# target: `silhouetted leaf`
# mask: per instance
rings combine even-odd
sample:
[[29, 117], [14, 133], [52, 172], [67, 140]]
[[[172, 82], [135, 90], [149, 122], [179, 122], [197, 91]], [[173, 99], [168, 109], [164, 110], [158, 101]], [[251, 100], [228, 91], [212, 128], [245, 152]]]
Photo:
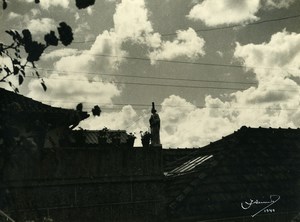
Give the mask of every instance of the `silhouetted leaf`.
[[6, 0], [3, 0], [3, 9], [4, 11], [7, 7], [7, 3]]
[[83, 104], [82, 103], [79, 103], [78, 105], [77, 103], [76, 110], [82, 112], [83, 108]]
[[66, 24], [65, 22], [61, 22], [59, 27], [57, 27], [59, 35], [59, 38], [63, 45], [67, 46], [68, 45], [73, 41], [73, 35], [71, 27]]
[[36, 5], [37, 4], [40, 3], [40, 0], [35, 0]]
[[19, 68], [18, 66], [13, 66], [14, 74], [15, 75], [17, 75], [18, 74], [20, 69]]
[[44, 91], [48, 90], [47, 89], [47, 87], [44, 82], [41, 82], [41, 84], [43, 88]]
[[47, 45], [51, 45], [56, 46], [58, 45], [58, 38], [56, 36], [54, 31], [50, 31], [50, 33], [49, 33], [44, 36], [44, 40], [46, 41]]
[[95, 0], [76, 0], [76, 5], [78, 9], [81, 9], [86, 8], [94, 4], [95, 2]]
[[5, 32], [12, 36], [14, 35], [14, 32], [11, 30], [6, 30]]
[[101, 110], [99, 106], [98, 105], [94, 106], [94, 108], [92, 110], [93, 116], [100, 116], [101, 112]]
[[10, 69], [6, 66], [5, 65], [4, 70], [8, 73], [6, 74], [11, 74], [11, 73]]
[[19, 75], [18, 78], [19, 82], [19, 86], [20, 85], [23, 83], [24, 79], [22, 75]]
[[14, 92], [16, 93], [20, 93], [19, 92], [18, 88], [14, 88]]
[[44, 44], [36, 42], [37, 41], [32, 41], [30, 44], [29, 42], [27, 46], [28, 52], [27, 50], [28, 55], [27, 57], [27, 61], [31, 62], [38, 61], [43, 52], [44, 52], [45, 46]]
[[22, 41], [22, 38], [18, 31], [14, 31], [14, 35], [13, 38], [17, 43], [18, 41], [18, 43]]
[[25, 50], [28, 54], [29, 53], [31, 49], [30, 50], [30, 46], [32, 42], [32, 37], [31, 33], [28, 29], [24, 29], [22, 32], [23, 36], [23, 40], [22, 41], [24, 45]]
[[20, 61], [16, 59], [14, 59], [13, 62], [14, 65], [20, 65]]

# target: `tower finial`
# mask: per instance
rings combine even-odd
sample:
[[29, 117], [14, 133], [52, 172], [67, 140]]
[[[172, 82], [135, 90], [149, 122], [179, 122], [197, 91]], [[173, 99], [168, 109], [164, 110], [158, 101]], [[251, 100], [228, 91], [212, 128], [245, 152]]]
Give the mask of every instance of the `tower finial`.
[[152, 101], [152, 108], [151, 112], [154, 113], [152, 112], [156, 112], [155, 105], [154, 101], [153, 103]]

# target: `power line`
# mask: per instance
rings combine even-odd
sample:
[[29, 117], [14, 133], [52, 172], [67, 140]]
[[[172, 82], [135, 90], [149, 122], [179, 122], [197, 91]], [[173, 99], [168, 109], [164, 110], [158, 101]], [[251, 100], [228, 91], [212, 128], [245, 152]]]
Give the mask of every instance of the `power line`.
[[[150, 79], [167, 80], [186, 81], [198, 82], [215, 83], [222, 83], [241, 84], [245, 84], [249, 85], [253, 84], [257, 84], [257, 82], [248, 82], [234, 81], [230, 81], [212, 80], [195, 79], [179, 78], [169, 78], [165, 77], [147, 76], [128, 75], [124, 74], [107, 73], [93, 72], [88, 72], [72, 71], [72, 73], [81, 73], [91, 75], [109, 76], [128, 77], [146, 79]], [[59, 73], [71, 73], [67, 71], [62, 71], [51, 69], [37, 68], [38, 70], [49, 71]]]
[[153, 59], [142, 57], [121, 56], [116, 55], [102, 54], [97, 54], [85, 53], [81, 53], [85, 55], [90, 55], [98, 57], [102, 57], [119, 58], [131, 60], [150, 61], [163, 62], [170, 63], [185, 64], [192, 65], [211, 66], [218, 67], [235, 68], [239, 68], [258, 69], [277, 70], [292, 70], [297, 71], [297, 69], [295, 68], [285, 68], [285, 69], [274, 67], [269, 67], [249, 66], [240, 65], [228, 64], [213, 63], [203, 62], [195, 62], [187, 61], [175, 60], [157, 59]]
[[[246, 90], [243, 88], [223, 87], [205, 86], [198, 86], [182, 85], [166, 84], [148, 83], [127, 82], [121, 82], [115, 81], [112, 83], [119, 84], [134, 85], [147, 86], [151, 86], [168, 87], [187, 88], [206, 89], [212, 89], [229, 90]], [[88, 79], [86, 82], [96, 82], [109, 83], [104, 81], [98, 80], [100, 81], [93, 80], [89, 81]], [[66, 80], [83, 82], [83, 80], [70, 79], [66, 79]], [[48, 78], [49, 79], [59, 80], [62, 78]], [[48, 79], [46, 78], [48, 77], [44, 77], [44, 78]], [[34, 76], [33, 78], [35, 78]], [[290, 91], [289, 89], [288, 91]]]
[[[200, 109], [210, 109], [239, 110], [275, 110], [279, 111], [284, 110], [291, 111], [300, 110], [300, 108], [290, 108], [262, 107], [215, 107], [199, 106], [191, 104], [192, 105], [181, 105], [183, 106], [175, 105], [166, 105], [156, 104], [157, 107], [162, 107], [160, 108], [167, 107], [173, 108], [186, 107], [192, 107]], [[104, 107], [101, 105], [121, 106], [131, 105], [132, 106], [137, 106], [135, 109], [139, 108], [145, 110], [143, 109], [151, 108], [151, 104], [125, 103], [117, 103], [113, 104], [105, 103], [99, 104], [99, 107], [100, 105], [102, 109]], [[86, 101], [88, 102], [82, 101], [75, 101], [57, 100], [43, 100], [40, 102], [59, 102], [75, 104], [81, 103], [88, 104], [94, 104], [97, 102]], [[87, 108], [94, 108], [92, 107], [84, 107]], [[109, 110], [109, 107], [105, 107], [108, 108]]]
[[[300, 14], [296, 15], [295, 15], [284, 17], [272, 19], [263, 20], [255, 22], [244, 24], [246, 25], [240, 24], [227, 26], [219, 27], [204, 29], [197, 29], [194, 31], [199, 32], [207, 32], [211, 31], [220, 30], [229, 29], [239, 27], [245, 27], [250, 26], [257, 25], [265, 23], [280, 21], [285, 20], [299, 18], [300, 16]], [[166, 34], [162, 34], [162, 36], [176, 35], [175, 34], [177, 33], [170, 33]]]
[[290, 70], [297, 71], [297, 69], [296, 67], [292, 68], [285, 68], [285, 69], [276, 67], [272, 67], [252, 66], [239, 65], [231, 64], [222, 64], [218, 63], [198, 62], [187, 61], [175, 60], [158, 59], [154, 59], [143, 57], [123, 56], [122, 56], [106, 54], [101, 54], [85, 53], [81, 53], [81, 55], [89, 55], [99, 57], [105, 57], [114, 58], [131, 60], [146, 61], [152, 61], [159, 62], [174, 63], [181, 64], [194, 65], [209, 66], [231, 68], [240, 68], [257, 69], [276, 70]]
[[[185, 85], [184, 85], [164, 84], [154, 83], [150, 83], [130, 82], [122, 82], [116, 81], [110, 82], [106, 82], [102, 80], [86, 80], [78, 79], [60, 78], [62, 77], [58, 78], [42, 77], [45, 79], [59, 80], [63, 79], [71, 81], [86, 82], [95, 82], [110, 83], [120, 84], [131, 85], [149, 86], [168, 87], [185, 88], [194, 89], [201, 89], [228, 90], [246, 90], [247, 88], [226, 87], [206, 86]], [[287, 91], [294, 92], [298, 92], [298, 90], [296, 89], [273, 89], [268, 91], [282, 91], [286, 92]], [[38, 77], [30, 76], [28, 77], [32, 78], [36, 78]], [[229, 83], [231, 82], [227, 82], [225, 83]]]
[[[208, 32], [212, 31], [221, 30], [230, 29], [238, 27], [244, 27], [258, 25], [266, 23], [273, 22], [281, 21], [291, 19], [299, 18], [300, 17], [300, 13], [296, 15], [288, 16], [279, 18], [269, 19], [249, 23], [245, 24], [241, 24], [226, 26], [212, 28], [200, 29], [196, 29], [195, 32]], [[73, 43], [77, 44], [86, 43], [95, 42], [95, 40], [89, 40], [85, 41], [75, 41], [71, 43]], [[163, 37], [177, 35], [176, 31], [171, 33], [164, 33], [160, 35]]]

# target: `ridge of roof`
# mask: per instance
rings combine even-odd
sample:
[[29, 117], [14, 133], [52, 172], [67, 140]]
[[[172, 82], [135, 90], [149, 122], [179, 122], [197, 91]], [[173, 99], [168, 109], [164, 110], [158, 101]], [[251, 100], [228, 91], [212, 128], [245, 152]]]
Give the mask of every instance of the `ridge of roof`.
[[[271, 190], [275, 190], [286, 182], [288, 178], [296, 178], [295, 175], [299, 174], [298, 165], [298, 159], [300, 155], [300, 129], [282, 128], [254, 128], [243, 126], [238, 130], [231, 134], [200, 149], [191, 158], [175, 170], [187, 169], [187, 172], [179, 172], [178, 175], [167, 177], [170, 181], [169, 194], [169, 209], [173, 212], [177, 212], [184, 201], [201, 201], [205, 199], [215, 197], [212, 195], [226, 196], [225, 201], [243, 195], [248, 197], [248, 193], [242, 188], [246, 184], [255, 191], [261, 191], [267, 188]], [[202, 149], [210, 150], [209, 154], [214, 155], [209, 160], [196, 163], [196, 157], [205, 157]], [[233, 184], [238, 182], [242, 184], [237, 189], [238, 195], [234, 195], [230, 196], [231, 191], [228, 187], [239, 186]], [[198, 200], [192, 195], [197, 195], [200, 191], [205, 192], [205, 197], [197, 196]], [[217, 194], [211, 194], [204, 190], [214, 190], [212, 192], [220, 192]], [[286, 190], [293, 190], [294, 185]], [[277, 184], [273, 181], [278, 181]]]
[[71, 112], [75, 110], [73, 109], [67, 109], [59, 107], [54, 107], [52, 106], [33, 99], [20, 94], [18, 94], [14, 92], [6, 90], [7, 89], [0, 88], [0, 111], [4, 111], [3, 112], [7, 111], [11, 112], [11, 109], [18, 109], [14, 111], [33, 112]]

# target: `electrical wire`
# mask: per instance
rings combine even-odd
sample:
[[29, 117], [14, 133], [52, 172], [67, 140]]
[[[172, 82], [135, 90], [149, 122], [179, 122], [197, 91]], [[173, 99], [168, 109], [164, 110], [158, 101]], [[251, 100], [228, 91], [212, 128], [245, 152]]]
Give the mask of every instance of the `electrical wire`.
[[[252, 22], [245, 24], [241, 24], [226, 26], [211, 28], [200, 29], [196, 29], [195, 32], [207, 32], [221, 30], [230, 29], [234, 28], [241, 27], [253, 26], [271, 22], [276, 22], [286, 20], [299, 18], [300, 16], [300, 14], [296, 14], [298, 15], [293, 15], [279, 18], [269, 19], [253, 22]], [[95, 40], [89, 40], [85, 41], [74, 41], [71, 43], [79, 44], [95, 42]], [[159, 34], [163, 37], [171, 36], [173, 35], [177, 35], [176, 31], [171, 33], [165, 33]]]
[[[249, 85], [253, 84], [257, 84], [257, 82], [247, 82], [235, 81], [231, 81], [211, 80], [196, 79], [178, 78], [161, 77], [153, 76], [144, 76], [130, 75], [115, 73], [109, 73], [93, 72], [73, 71], [71, 72], [73, 73], [80, 73], [90, 75], [108, 76], [127, 77], [137, 78], [146, 79], [152, 79], [163, 80], [186, 81], [197, 82], [216, 83], [224, 83], [241, 84], [245, 84]], [[67, 71], [61, 71], [53, 69], [37, 68], [35, 69], [42, 70], [47, 72], [64, 73], [71, 73]], [[27, 77], [31, 77], [33, 76], [29, 76]], [[50, 78], [53, 79], [55, 78]]]

